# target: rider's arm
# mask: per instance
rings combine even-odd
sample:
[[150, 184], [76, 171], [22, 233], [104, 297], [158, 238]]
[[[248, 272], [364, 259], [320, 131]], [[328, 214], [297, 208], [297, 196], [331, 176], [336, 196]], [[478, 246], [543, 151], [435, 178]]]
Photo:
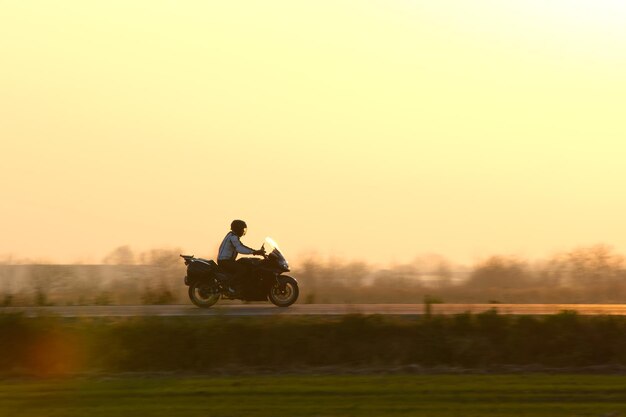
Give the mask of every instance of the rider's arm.
[[237, 236], [233, 235], [230, 239], [237, 253], [242, 254], [248, 255], [250, 254], [254, 254], [254, 250], [242, 244], [240, 240]]

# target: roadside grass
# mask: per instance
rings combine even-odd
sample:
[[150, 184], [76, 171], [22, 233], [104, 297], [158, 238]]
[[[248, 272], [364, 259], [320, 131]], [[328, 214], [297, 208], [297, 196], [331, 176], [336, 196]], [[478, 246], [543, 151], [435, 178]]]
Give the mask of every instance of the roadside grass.
[[131, 318], [67, 319], [51, 317], [30, 318], [17, 314], [0, 315], [0, 375], [60, 376], [92, 372], [110, 373], [123, 372], [183, 372], [219, 374], [232, 369], [276, 373], [324, 368], [343, 369], [401, 369], [408, 366], [431, 368], [441, 366], [477, 369], [502, 369], [507, 366], [540, 369], [556, 368], [577, 369], [596, 367], [623, 369], [626, 365], [626, 316], [582, 316], [566, 313], [542, 317], [501, 315], [489, 312], [475, 315], [439, 316], [435, 315], [411, 318], [351, 315], [331, 318], [309, 317], [142, 317]]
[[578, 416], [626, 416], [626, 386], [623, 376], [607, 375], [533, 375], [417, 375], [365, 376], [264, 376], [228, 377], [123, 377], [38, 380], [0, 379], [0, 416], [33, 417], [45, 416], [68, 417], [142, 416], [147, 417], [175, 416], [248, 417], [303, 416], [365, 416], [494, 417], [526, 416], [541, 417]]

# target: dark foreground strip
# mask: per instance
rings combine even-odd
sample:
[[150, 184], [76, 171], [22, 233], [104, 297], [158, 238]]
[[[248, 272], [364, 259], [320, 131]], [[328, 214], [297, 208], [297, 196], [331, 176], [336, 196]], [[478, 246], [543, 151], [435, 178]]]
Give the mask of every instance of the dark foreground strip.
[[510, 316], [489, 312], [475, 315], [401, 317], [352, 315], [332, 317], [170, 317], [94, 318], [60, 318], [50, 317], [28, 318], [19, 314], [0, 315], [0, 374], [17, 374], [55, 375], [97, 371], [106, 372], [218, 372], [225, 369], [258, 369], [276, 372], [293, 369], [314, 369], [324, 367], [364, 369], [390, 369], [410, 366], [427, 367], [442, 366], [485, 369], [499, 366], [553, 368], [591, 367], [608, 367], [616, 370], [626, 365], [626, 316], [581, 316], [570, 312], [548, 316]]

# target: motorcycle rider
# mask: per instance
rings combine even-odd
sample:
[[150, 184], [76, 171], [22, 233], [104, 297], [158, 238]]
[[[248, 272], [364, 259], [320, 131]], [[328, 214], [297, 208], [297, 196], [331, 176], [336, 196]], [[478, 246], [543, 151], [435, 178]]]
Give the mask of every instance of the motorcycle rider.
[[241, 285], [242, 278], [246, 273], [247, 269], [245, 265], [236, 262], [236, 258], [238, 254], [253, 255], [265, 255], [265, 249], [255, 250], [246, 246], [241, 243], [240, 238], [247, 233], [247, 224], [242, 220], [233, 220], [229, 231], [223, 240], [219, 248], [218, 255], [218, 265], [226, 272], [232, 275], [231, 293], [235, 294]]

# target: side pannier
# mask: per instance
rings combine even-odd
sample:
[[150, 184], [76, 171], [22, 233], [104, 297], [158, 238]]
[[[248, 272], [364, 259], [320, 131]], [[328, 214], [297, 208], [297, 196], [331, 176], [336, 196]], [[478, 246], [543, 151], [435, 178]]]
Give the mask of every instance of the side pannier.
[[188, 285], [192, 282], [203, 279], [207, 279], [213, 277], [213, 274], [217, 271], [218, 265], [213, 261], [202, 260], [196, 259], [189, 263], [187, 270], [187, 275], [185, 278], [185, 284]]

